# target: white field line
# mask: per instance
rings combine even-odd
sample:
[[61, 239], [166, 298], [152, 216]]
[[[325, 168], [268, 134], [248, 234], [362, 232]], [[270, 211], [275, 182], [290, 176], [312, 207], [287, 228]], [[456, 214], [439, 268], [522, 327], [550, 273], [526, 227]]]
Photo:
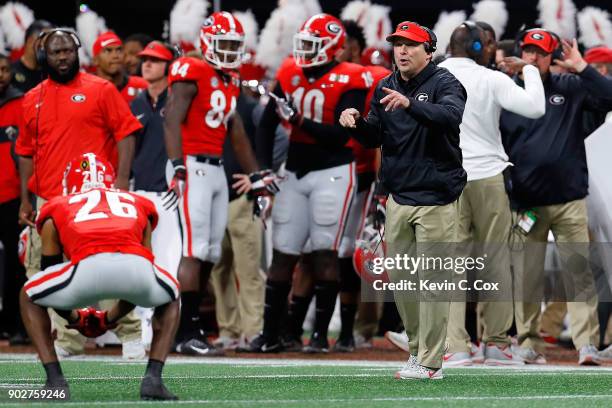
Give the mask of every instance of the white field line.
[[[320, 399], [315, 398], [301, 399], [251, 400], [181, 400], [168, 402], [168, 404], [208, 404], [213, 405], [234, 404], [238, 404], [242, 406], [255, 405], [282, 405], [306, 403], [349, 403], [353, 404], [357, 402], [406, 402], [411, 401], [415, 402], [420, 401], [442, 402], [461, 401], [483, 401], [506, 400], [511, 401], [515, 400], [532, 401], [543, 400], [543, 401], [566, 400], [589, 400], [612, 399], [612, 394], [594, 395], [559, 395], [555, 396], [549, 395], [485, 396], [472, 396], [416, 397], [388, 397], [356, 398], [338, 399], [340, 398]], [[86, 406], [93, 405], [131, 405], [152, 404], [148, 401], [90, 401], [68, 402], [63, 403], [58, 401], [59, 404], [64, 405]], [[18, 403], [13, 403], [3, 404], [3, 407], [10, 406], [18, 406], [23, 407], [23, 402]], [[30, 401], [28, 406], [47, 404], [49, 402], [38, 402]]]

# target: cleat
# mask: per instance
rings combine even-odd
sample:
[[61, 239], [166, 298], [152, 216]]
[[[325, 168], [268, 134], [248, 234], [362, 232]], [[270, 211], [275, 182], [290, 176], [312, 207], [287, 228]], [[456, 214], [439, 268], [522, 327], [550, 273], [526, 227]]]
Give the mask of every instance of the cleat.
[[211, 344], [203, 337], [199, 338], [193, 338], [183, 341], [176, 346], [176, 351], [181, 354], [189, 355], [206, 356], [220, 356], [224, 355], [224, 351], [215, 347]]
[[178, 400], [178, 397], [170, 392], [163, 383], [161, 378], [151, 377], [144, 377], [141, 384], [140, 392], [140, 396], [141, 400]]
[[235, 350], [238, 352], [261, 353], [274, 353], [279, 352], [283, 350], [283, 346], [278, 338], [274, 339], [270, 339], [262, 333], [254, 338], [246, 347], [240, 347]]
[[542, 365], [547, 363], [546, 359], [545, 359], [544, 355], [536, 351], [530, 347], [513, 347], [512, 350], [515, 355], [523, 360], [525, 364], [533, 364]]
[[313, 333], [310, 339], [309, 344], [303, 347], [302, 352], [307, 354], [324, 353], [329, 353], [329, 344], [327, 338], [322, 336], [318, 332], [313, 332]]
[[479, 364], [485, 363], [484, 362], [484, 343], [480, 342], [479, 345], [473, 344], [475, 343], [470, 343], [470, 357], [472, 361], [472, 363]]
[[601, 362], [599, 353], [597, 349], [594, 345], [591, 344], [581, 347], [579, 351], [579, 359], [578, 364], [588, 366], [598, 366]]
[[303, 344], [301, 338], [295, 336], [287, 335], [280, 339], [281, 340], [283, 351], [288, 352], [301, 352], [303, 347]]
[[399, 333], [390, 331], [386, 331], [384, 336], [389, 342], [398, 348], [404, 351], [409, 352], [409, 339], [405, 331]]
[[511, 349], [510, 345], [505, 345], [504, 347], [500, 347], [493, 343], [487, 343], [485, 349], [485, 357], [484, 364], [489, 366], [508, 365], [522, 365], [524, 364], [523, 360], [514, 355]]
[[351, 336], [347, 338], [339, 338], [336, 342], [332, 348], [332, 351], [337, 352], [345, 352], [343, 353], [353, 352], [355, 349], [355, 343], [354, 338]]
[[598, 353], [599, 359], [601, 362], [606, 363], [612, 363], [612, 345], [610, 345], [604, 350], [603, 350]]
[[445, 353], [443, 357], [443, 367], [445, 368], [449, 367], [472, 366], [472, 360], [469, 352], [457, 352], [455, 353]]

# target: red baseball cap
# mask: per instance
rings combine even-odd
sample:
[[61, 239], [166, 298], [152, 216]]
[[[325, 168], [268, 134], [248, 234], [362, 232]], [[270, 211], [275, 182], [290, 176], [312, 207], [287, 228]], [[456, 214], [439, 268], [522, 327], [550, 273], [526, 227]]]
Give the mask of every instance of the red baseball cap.
[[98, 55], [105, 47], [112, 46], [121, 46], [122, 42], [120, 38], [113, 32], [109, 31], [101, 34], [95, 41], [92, 48], [92, 53], [94, 57]]
[[538, 47], [548, 54], [552, 53], [558, 46], [558, 41], [549, 31], [541, 29], [532, 29], [526, 31], [523, 36], [521, 46], [522, 49], [527, 45], [534, 45]]
[[428, 42], [431, 41], [430, 34], [417, 23], [408, 21], [404, 21], [397, 25], [395, 32], [387, 36], [386, 39], [388, 42], [392, 42], [398, 38], [403, 38], [411, 40], [420, 43]]
[[590, 48], [584, 55], [584, 60], [588, 63], [612, 63], [612, 49], [608, 48], [604, 46]]
[[164, 45], [158, 41], [152, 41], [140, 52], [138, 54], [139, 57], [150, 57], [165, 61], [173, 61], [173, 55], [171, 51]]

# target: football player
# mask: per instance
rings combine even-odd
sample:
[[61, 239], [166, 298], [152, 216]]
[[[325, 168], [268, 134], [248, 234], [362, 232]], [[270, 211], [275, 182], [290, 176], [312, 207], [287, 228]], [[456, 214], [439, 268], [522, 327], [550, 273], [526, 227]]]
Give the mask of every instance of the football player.
[[[227, 184], [221, 157], [225, 138], [228, 133], [240, 165], [245, 171], [251, 173], [250, 182], [245, 188], [252, 187], [251, 193], [256, 196], [265, 190], [262, 176], [256, 171], [258, 167], [239, 115], [234, 113], [240, 89], [239, 80], [234, 71], [240, 66], [244, 48], [244, 33], [241, 23], [229, 12], [217, 12], [206, 18], [200, 32], [200, 43], [204, 59], [188, 57], [179, 58], [170, 67], [169, 80], [170, 90], [165, 119], [165, 138], [168, 157], [169, 199], [179, 199], [179, 209], [183, 239], [182, 257], [178, 274], [181, 285], [181, 320], [177, 337], [176, 352], [197, 355], [219, 355], [223, 351], [217, 349], [202, 336], [199, 318], [200, 288], [206, 286], [212, 267], [220, 258], [222, 241], [227, 223], [228, 201]], [[238, 187], [238, 193], [246, 192]]]
[[[150, 248], [151, 232], [157, 222], [157, 215], [153, 202], [134, 194], [112, 188], [115, 176], [111, 165], [92, 153], [86, 153], [70, 162], [64, 174], [64, 194], [48, 201], [37, 216], [36, 225], [42, 240], [41, 271], [27, 281], [20, 294], [20, 302], [22, 318], [46, 372], [46, 387], [68, 389], [53, 344], [49, 317], [45, 308], [52, 308], [70, 323], [67, 327], [76, 329], [88, 337], [98, 337], [136, 306], [155, 307], [153, 326], [154, 331], [149, 360], [140, 391], [142, 399], [172, 400], [177, 398], [162, 383], [161, 372], [176, 331], [179, 309], [178, 299], [179, 284], [168, 272], [155, 265]], [[108, 298], [121, 299], [110, 311], [98, 311], [93, 308], [75, 310]]]
[[258, 154], [267, 164], [271, 161], [274, 130], [281, 120], [291, 123], [290, 142], [285, 174], [272, 211], [273, 227], [273, 257], [266, 284], [263, 332], [250, 343], [245, 351], [258, 352], [273, 352], [282, 350], [282, 344], [279, 340], [279, 330], [291, 285], [292, 272], [308, 240], [312, 251], [312, 265], [316, 302], [316, 323], [309, 345], [304, 348], [304, 352], [328, 352], [327, 330], [338, 292], [338, 274], [337, 253], [356, 185], [353, 153], [347, 145], [348, 137], [338, 124], [339, 114], [345, 106], [364, 106], [367, 91], [371, 85], [370, 75], [359, 65], [336, 61], [336, 55], [340, 53], [345, 40], [345, 30], [339, 19], [327, 14], [317, 14], [308, 19], [294, 37], [293, 57], [284, 61], [277, 73], [277, 84], [263, 114], [258, 130]]

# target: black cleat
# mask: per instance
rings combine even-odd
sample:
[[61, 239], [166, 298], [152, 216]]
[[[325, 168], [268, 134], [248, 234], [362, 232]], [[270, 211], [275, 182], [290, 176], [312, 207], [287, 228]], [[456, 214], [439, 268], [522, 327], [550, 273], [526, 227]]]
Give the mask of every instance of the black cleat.
[[163, 383], [161, 378], [155, 377], [145, 376], [142, 381], [140, 391], [140, 396], [141, 400], [178, 400], [178, 397], [170, 392]]
[[342, 338], [338, 338], [332, 349], [332, 351], [337, 352], [342, 352], [346, 353], [353, 352], [355, 349], [355, 342], [353, 336], [351, 335], [350, 337]]
[[[70, 392], [68, 384], [64, 377], [57, 379], [53, 380], [47, 379], [44, 386], [44, 390], [54, 391], [54, 398], [56, 398], [56, 394], [61, 400], [70, 400]], [[59, 391], [64, 393], [55, 393], [55, 391]]]
[[281, 338], [281, 340], [283, 351], [290, 352], [298, 352], [302, 351], [303, 345], [301, 338], [296, 336], [290, 335], [286, 335]]
[[329, 353], [329, 344], [327, 338], [322, 336], [317, 332], [313, 332], [308, 345], [303, 347], [301, 351], [308, 354], [321, 353]]
[[240, 347], [236, 349], [237, 352], [260, 353], [273, 353], [278, 352], [283, 350], [283, 346], [281, 343], [279, 338], [271, 339], [263, 334], [259, 334], [245, 347]]
[[176, 345], [176, 352], [182, 354], [188, 355], [205, 356], [220, 356], [224, 355], [224, 350], [217, 348], [207, 341], [207, 339], [203, 337], [199, 338], [195, 336], [194, 338], [188, 339], [181, 342]]
[[9, 338], [9, 346], [30, 345], [31, 341], [26, 332], [19, 331], [15, 333]]

